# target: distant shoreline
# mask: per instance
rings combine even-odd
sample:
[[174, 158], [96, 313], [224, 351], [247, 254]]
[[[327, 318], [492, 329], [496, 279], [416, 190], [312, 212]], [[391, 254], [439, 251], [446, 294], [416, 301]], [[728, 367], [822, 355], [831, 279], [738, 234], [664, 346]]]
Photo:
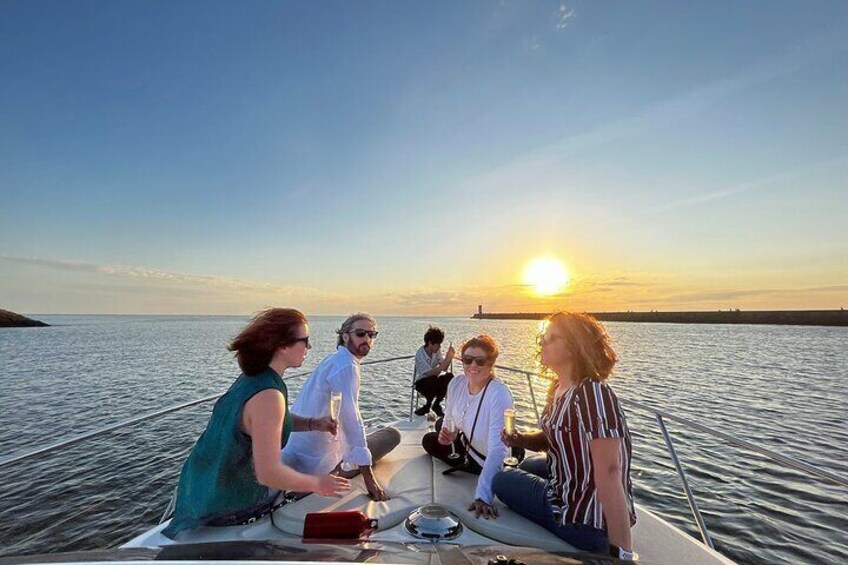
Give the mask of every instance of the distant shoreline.
[[[743, 311], [739, 310], [717, 311], [661, 312], [657, 311], [645, 312], [589, 312], [600, 321], [651, 323], [725, 324], [801, 325], [810, 326], [827, 326], [848, 327], [848, 311], [841, 309], [836, 310], [758, 311]], [[478, 313], [473, 314], [472, 319], [497, 320], [539, 320], [547, 318], [551, 313]]]
[[[848, 310], [729, 311], [654, 312], [589, 312], [601, 321], [649, 323], [726, 324], [791, 325], [848, 327]], [[63, 313], [42, 313], [29, 316], [62, 318], [67, 317], [126, 318], [160, 318], [164, 319], [189, 318], [228, 318], [236, 320], [248, 320], [252, 314], [167, 314]], [[470, 319], [495, 320], [541, 320], [547, 318], [551, 312], [531, 312], [493, 313], [473, 314]], [[469, 319], [468, 315], [446, 315], [430, 316], [423, 314], [377, 314], [377, 318], [426, 319]], [[52, 325], [18, 315], [28, 322], [10, 324], [8, 318], [4, 319], [3, 313], [17, 315], [7, 311], [0, 310], [0, 327], [18, 327], [47, 326]], [[347, 315], [314, 315], [309, 318], [321, 319], [326, 318], [343, 319]]]
[[21, 327], [46, 327], [50, 325], [27, 317], [4, 309], [0, 309], [0, 327], [4, 328]]

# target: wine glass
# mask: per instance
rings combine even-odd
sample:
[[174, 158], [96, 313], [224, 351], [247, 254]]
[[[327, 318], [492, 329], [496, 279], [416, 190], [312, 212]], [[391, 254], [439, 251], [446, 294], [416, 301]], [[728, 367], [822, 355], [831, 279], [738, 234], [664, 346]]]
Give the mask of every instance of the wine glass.
[[449, 460], [455, 460], [461, 458], [460, 454], [456, 452], [455, 447], [455, 438], [457, 430], [456, 422], [453, 418], [449, 417], [445, 417], [443, 425], [444, 429], [450, 434], [451, 438], [451, 454], [447, 456]]
[[[504, 429], [507, 436], [512, 436], [515, 432], [515, 409], [509, 408], [504, 411]], [[517, 466], [519, 462], [517, 458], [512, 455], [512, 448], [509, 448], [509, 455], [502, 460], [505, 466]]]
[[[341, 392], [334, 392], [336, 391], [330, 393], [330, 417], [338, 423], [338, 419], [340, 414], [340, 410], [341, 406], [342, 396]], [[334, 441], [338, 440], [338, 429], [336, 433], [333, 437]]]

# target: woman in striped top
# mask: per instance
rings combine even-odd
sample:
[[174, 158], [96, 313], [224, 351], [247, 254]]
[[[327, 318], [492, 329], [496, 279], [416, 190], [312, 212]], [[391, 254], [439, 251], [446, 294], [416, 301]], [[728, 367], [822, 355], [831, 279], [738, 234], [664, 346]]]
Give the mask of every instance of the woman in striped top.
[[529, 457], [517, 468], [507, 468], [496, 476], [493, 482], [494, 493], [513, 510], [538, 523], [579, 549], [598, 552], [610, 551], [614, 557], [631, 558], [632, 544], [630, 530], [636, 519], [633, 503], [630, 471], [632, 444], [624, 413], [617, 397], [607, 382], [617, 358], [604, 327], [590, 315], [561, 312], [551, 316], [546, 330], [539, 338], [539, 357], [546, 374], [554, 377], [541, 419], [541, 430], [508, 436], [502, 432], [502, 440], [506, 445], [546, 452], [546, 456]]

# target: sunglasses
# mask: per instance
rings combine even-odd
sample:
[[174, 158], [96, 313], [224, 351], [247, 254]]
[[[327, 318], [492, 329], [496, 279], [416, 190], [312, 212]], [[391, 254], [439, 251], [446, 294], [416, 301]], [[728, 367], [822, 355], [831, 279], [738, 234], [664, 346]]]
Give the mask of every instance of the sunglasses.
[[564, 339], [566, 337], [554, 334], [549, 335], [547, 334], [541, 334], [537, 336], [536, 341], [538, 345], [548, 345], [552, 343], [557, 340]]
[[295, 344], [299, 342], [303, 342], [308, 349], [310, 346], [310, 336], [304, 336], [306, 337], [296, 338], [294, 339], [292, 344]]
[[488, 362], [488, 357], [474, 357], [469, 355], [467, 356], [462, 356], [462, 364], [469, 366], [475, 362], [477, 366], [481, 367], [485, 366]]
[[363, 338], [367, 335], [369, 338], [374, 339], [376, 338], [379, 332], [377, 331], [368, 331], [361, 329], [355, 329], [357, 330], [352, 330], [348, 332], [354, 334], [359, 338]]

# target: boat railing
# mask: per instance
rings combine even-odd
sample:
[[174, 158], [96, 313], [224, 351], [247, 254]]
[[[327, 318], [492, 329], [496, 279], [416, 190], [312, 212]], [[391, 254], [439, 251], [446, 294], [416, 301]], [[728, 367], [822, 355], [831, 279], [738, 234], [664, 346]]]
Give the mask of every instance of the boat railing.
[[[128, 419], [68, 438], [42, 447], [0, 458], [0, 468], [19, 463], [37, 456], [47, 454], [66, 447], [142, 422], [155, 419], [190, 407], [217, 400], [225, 393], [218, 393], [212, 395], [147, 413], [140, 416]], [[408, 355], [370, 361], [364, 361], [360, 365], [373, 365], [403, 360], [413, 359], [414, 355]], [[309, 375], [312, 371], [303, 371], [285, 376], [282, 380], [287, 381]]]
[[[668, 453], [674, 465], [694, 519], [704, 543], [712, 548], [713, 543], [700, 512], [682, 466], [676, 452], [674, 444], [665, 422], [670, 421], [723, 440], [730, 444], [755, 452], [767, 458], [831, 483], [848, 488], [848, 479], [839, 475], [799, 460], [775, 452], [722, 431], [631, 399], [622, 399], [624, 405], [652, 414], [656, 419], [661, 429]], [[219, 393], [151, 412], [90, 431], [45, 446], [0, 458], [0, 468], [10, 466], [112, 432], [146, 421], [152, 420], [180, 410], [215, 400], [221, 397], [224, 393]], [[523, 375], [526, 379], [535, 416], [538, 424], [540, 414], [533, 381], [538, 375], [533, 372], [504, 365], [495, 365], [498, 369], [515, 374]], [[369, 361], [364, 361], [362, 365], [373, 365], [414, 359], [414, 354]], [[417, 390], [411, 385], [410, 420], [417, 401]], [[310, 371], [303, 371], [287, 376], [282, 379], [287, 381], [308, 375]], [[412, 382], [414, 386], [414, 372]]]
[[[674, 443], [666, 425], [666, 420], [675, 422], [684, 426], [723, 440], [729, 444], [749, 450], [764, 456], [769, 459], [806, 473], [828, 482], [844, 487], [848, 487], [848, 479], [800, 460], [783, 455], [732, 435], [686, 418], [675, 415], [665, 410], [658, 409], [641, 402], [630, 399], [620, 399], [624, 405], [652, 414], [656, 419], [662, 433], [667, 450], [674, 465], [694, 520], [705, 545], [714, 548], [713, 542], [702, 516], [689, 484], [687, 477], [676, 451]], [[537, 423], [540, 415], [535, 393], [533, 380], [538, 374], [525, 370], [503, 365], [495, 365], [496, 369], [522, 375], [526, 378]]]

